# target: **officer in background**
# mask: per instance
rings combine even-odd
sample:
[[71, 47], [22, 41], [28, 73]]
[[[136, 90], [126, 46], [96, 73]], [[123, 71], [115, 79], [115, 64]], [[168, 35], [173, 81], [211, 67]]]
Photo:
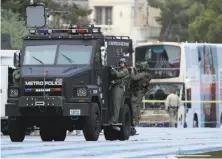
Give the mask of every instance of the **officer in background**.
[[19, 68], [15, 70], [14, 70], [12, 74], [13, 80], [13, 84], [16, 86], [20, 86], [20, 69]]
[[170, 127], [175, 127], [177, 122], [178, 112], [178, 111], [180, 104], [181, 103], [179, 98], [177, 94], [175, 94], [175, 90], [173, 87], [170, 91], [170, 93], [167, 97], [166, 101], [165, 106], [166, 111], [169, 113], [170, 119]]
[[137, 72], [138, 72], [136, 75], [132, 74], [131, 73], [132, 85], [133, 92], [131, 100], [133, 112], [133, 123], [134, 125], [131, 131], [131, 135], [133, 135], [136, 133], [135, 128], [134, 129], [135, 124], [139, 123], [139, 121], [141, 117], [141, 109], [143, 96], [145, 95], [148, 90], [149, 83], [152, 77], [148, 72], [148, 67], [149, 67], [147, 62], [145, 61], [140, 63], [139, 68], [137, 68]]
[[123, 96], [126, 88], [125, 88], [127, 77], [129, 77], [129, 73], [127, 67], [126, 69], [127, 63], [126, 65], [126, 60], [125, 58], [121, 58], [118, 63], [118, 64], [120, 68], [119, 70], [115, 69], [116, 68], [111, 67], [111, 76], [113, 77], [114, 81], [112, 82], [111, 89], [111, 94], [113, 105], [113, 112], [112, 117], [109, 123], [112, 125], [116, 124], [118, 123], [120, 107], [121, 107]]

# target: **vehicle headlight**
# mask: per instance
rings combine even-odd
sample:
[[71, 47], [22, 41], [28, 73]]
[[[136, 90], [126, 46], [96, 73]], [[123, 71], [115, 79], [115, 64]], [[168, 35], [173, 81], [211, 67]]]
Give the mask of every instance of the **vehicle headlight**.
[[8, 97], [10, 98], [14, 98], [19, 97], [19, 89], [17, 88], [9, 88], [8, 93]]
[[79, 97], [86, 97], [88, 94], [88, 89], [86, 88], [76, 88], [76, 96]]

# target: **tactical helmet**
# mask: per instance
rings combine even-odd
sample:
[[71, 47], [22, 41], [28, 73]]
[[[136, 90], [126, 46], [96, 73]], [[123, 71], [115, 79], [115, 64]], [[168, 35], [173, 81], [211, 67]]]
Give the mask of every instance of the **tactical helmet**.
[[140, 67], [141, 71], [147, 71], [149, 67], [148, 63], [145, 61], [140, 63]]
[[123, 62], [124, 63], [126, 64], [126, 59], [125, 58], [121, 58], [119, 61], [119, 64]]

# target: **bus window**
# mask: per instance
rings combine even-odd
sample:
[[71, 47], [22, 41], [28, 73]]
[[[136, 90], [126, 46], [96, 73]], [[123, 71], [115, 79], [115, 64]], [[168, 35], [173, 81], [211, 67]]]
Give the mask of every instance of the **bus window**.
[[[180, 96], [180, 93], [183, 86], [183, 84], [178, 83], [180, 84], [174, 83], [176, 84], [168, 83], [150, 83], [149, 90], [147, 94], [146, 93], [146, 98], [150, 100], [166, 100], [167, 96], [170, 94], [170, 90], [173, 88], [176, 92], [177, 95]], [[165, 104], [163, 103], [155, 103], [155, 108], [161, 108], [159, 107], [165, 108]], [[148, 102], [147, 107], [153, 107], [153, 104]]]
[[148, 45], [146, 46], [140, 46], [135, 49], [135, 63], [138, 63], [142, 61], [147, 61], [149, 65], [149, 68], [154, 79], [155, 78], [161, 78], [161, 79], [165, 78], [169, 78], [178, 77], [180, 72], [180, 65], [181, 49], [179, 46], [167, 45]]

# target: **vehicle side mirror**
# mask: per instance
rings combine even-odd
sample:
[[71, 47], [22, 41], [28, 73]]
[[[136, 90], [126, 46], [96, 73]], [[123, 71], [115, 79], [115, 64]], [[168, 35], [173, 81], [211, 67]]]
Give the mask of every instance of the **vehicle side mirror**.
[[14, 68], [15, 66], [16, 68], [20, 67], [20, 51], [16, 52], [15, 51], [13, 60], [14, 64]]

